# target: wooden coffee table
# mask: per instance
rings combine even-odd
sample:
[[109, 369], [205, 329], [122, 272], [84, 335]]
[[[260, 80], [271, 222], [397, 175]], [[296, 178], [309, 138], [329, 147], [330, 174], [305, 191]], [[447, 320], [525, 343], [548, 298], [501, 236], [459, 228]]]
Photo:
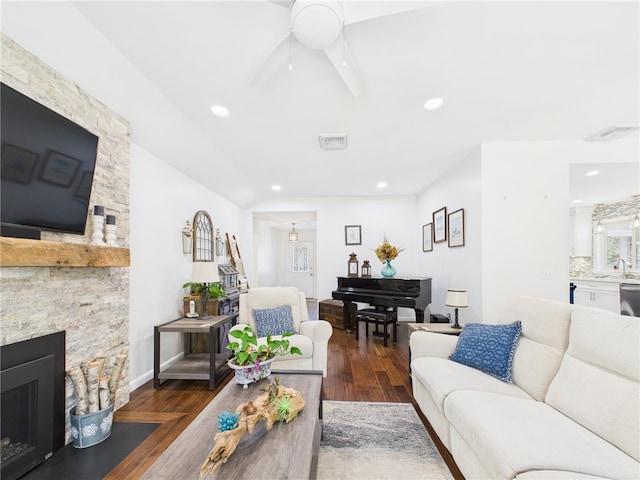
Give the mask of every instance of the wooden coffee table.
[[[272, 371], [272, 378], [280, 376], [280, 384], [300, 391], [306, 402], [305, 407], [294, 420], [287, 424], [276, 424], [268, 433], [261, 425], [251, 434], [246, 434], [235, 451], [213, 476], [206, 477], [214, 479], [236, 479], [315, 478], [322, 426], [322, 371]], [[198, 479], [201, 467], [214, 445], [214, 437], [218, 430], [217, 416], [224, 411], [233, 412], [239, 404], [253, 399], [262, 393], [261, 387], [269, 380], [253, 383], [245, 390], [232, 379], [170, 446], [141, 478], [150, 480], [169, 479]]]

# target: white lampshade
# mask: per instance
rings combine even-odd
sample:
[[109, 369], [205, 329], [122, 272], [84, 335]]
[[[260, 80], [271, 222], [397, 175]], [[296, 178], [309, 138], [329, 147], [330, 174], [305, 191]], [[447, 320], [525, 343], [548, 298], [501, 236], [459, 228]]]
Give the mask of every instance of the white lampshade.
[[459, 308], [463, 308], [468, 307], [468, 301], [467, 294], [466, 290], [456, 289], [448, 289], [445, 304], [447, 306]]
[[190, 280], [195, 283], [215, 283], [220, 281], [220, 278], [218, 268], [218, 264], [215, 262], [204, 261], [192, 262], [192, 272]]

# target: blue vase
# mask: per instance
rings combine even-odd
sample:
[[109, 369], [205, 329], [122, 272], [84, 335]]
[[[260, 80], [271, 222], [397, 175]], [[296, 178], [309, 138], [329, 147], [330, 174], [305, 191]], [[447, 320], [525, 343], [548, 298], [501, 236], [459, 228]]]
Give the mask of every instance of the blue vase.
[[393, 278], [397, 272], [396, 268], [391, 265], [391, 260], [386, 260], [384, 265], [381, 270], [381, 275], [385, 278]]

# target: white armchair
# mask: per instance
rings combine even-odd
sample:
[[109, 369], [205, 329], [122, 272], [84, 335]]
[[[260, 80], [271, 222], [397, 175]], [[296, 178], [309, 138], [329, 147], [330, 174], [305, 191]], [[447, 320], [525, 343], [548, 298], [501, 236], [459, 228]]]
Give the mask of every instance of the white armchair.
[[[251, 289], [239, 296], [239, 310], [238, 323], [231, 330], [244, 328], [245, 325], [249, 325], [257, 335], [256, 326], [252, 310], [278, 307], [284, 305], [290, 305], [293, 319], [294, 336], [289, 337], [290, 345], [298, 347], [303, 355], [286, 355], [279, 358], [271, 364], [273, 369], [297, 370], [322, 370], [323, 376], [327, 376], [327, 349], [328, 341], [332, 334], [332, 327], [329, 322], [322, 320], [309, 320], [307, 307], [304, 293], [293, 287], [261, 287]], [[232, 336], [229, 341], [235, 341]]]

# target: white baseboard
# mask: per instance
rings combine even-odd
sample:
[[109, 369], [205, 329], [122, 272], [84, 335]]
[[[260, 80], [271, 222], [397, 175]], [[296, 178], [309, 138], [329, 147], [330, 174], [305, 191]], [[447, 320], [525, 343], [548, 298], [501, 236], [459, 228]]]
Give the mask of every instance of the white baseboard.
[[[153, 379], [153, 369], [130, 381], [129, 387], [131, 392], [140, 387], [149, 381]], [[160, 371], [164, 370], [177, 362], [183, 358], [185, 354], [180, 353], [161, 364]]]

